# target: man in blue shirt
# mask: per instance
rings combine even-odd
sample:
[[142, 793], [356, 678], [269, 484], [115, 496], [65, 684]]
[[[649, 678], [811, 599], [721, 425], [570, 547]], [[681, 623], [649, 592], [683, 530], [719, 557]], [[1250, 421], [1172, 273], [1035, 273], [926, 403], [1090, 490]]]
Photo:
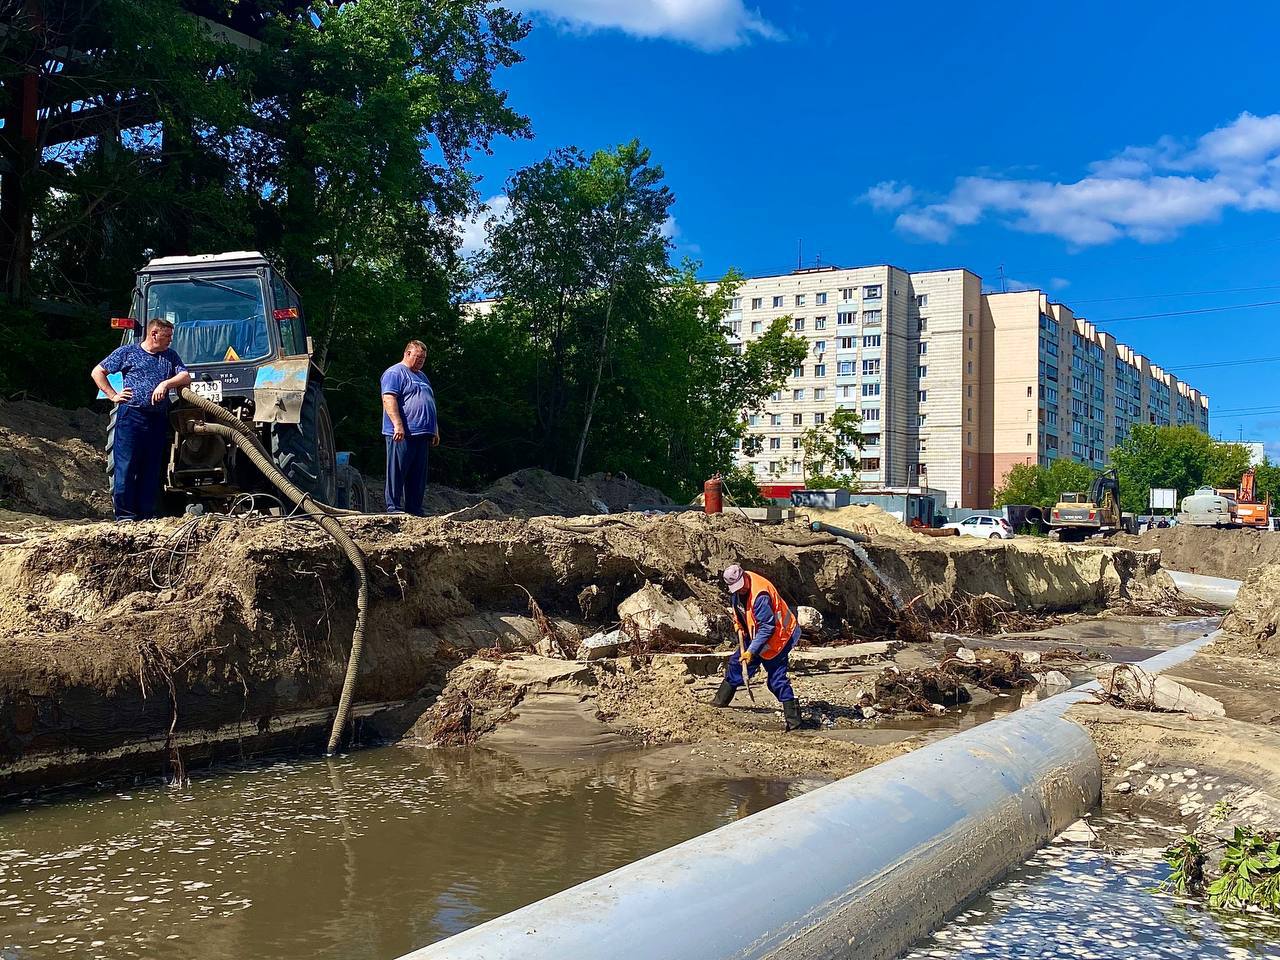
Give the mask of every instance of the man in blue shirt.
[[402, 361], [387, 369], [381, 377], [381, 397], [384, 411], [382, 431], [386, 442], [386, 471], [385, 494], [387, 513], [406, 512], [415, 516], [423, 516], [423, 503], [428, 472], [428, 449], [440, 443], [434, 394], [429, 380], [422, 371], [426, 358], [426, 347], [420, 340], [412, 340], [406, 346]]
[[[168, 416], [169, 406], [168, 391], [182, 388], [191, 382], [191, 377], [179, 355], [170, 348], [174, 330], [172, 323], [162, 318], [154, 318], [148, 322], [143, 342], [122, 345], [95, 367], [90, 376], [103, 394], [116, 405], [117, 414], [113, 449], [113, 511], [118, 522], [155, 517], [156, 501], [160, 490], [164, 456], [167, 451], [169, 437]], [[123, 374], [122, 388], [118, 392], [109, 381], [108, 374]]]

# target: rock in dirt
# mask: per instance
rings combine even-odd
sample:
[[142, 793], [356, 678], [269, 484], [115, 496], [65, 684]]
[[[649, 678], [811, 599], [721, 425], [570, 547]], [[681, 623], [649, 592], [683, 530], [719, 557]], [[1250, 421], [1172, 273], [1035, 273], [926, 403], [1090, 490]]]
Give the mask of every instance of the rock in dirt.
[[1106, 700], [1116, 705], [1137, 709], [1184, 713], [1194, 716], [1225, 717], [1225, 708], [1221, 702], [1160, 674], [1151, 674], [1134, 665], [1124, 664], [1098, 669], [1096, 676], [1102, 686], [1102, 692]]
[[618, 616], [623, 622], [632, 624], [638, 630], [641, 641], [647, 644], [663, 643], [706, 643], [711, 628], [696, 603], [676, 601], [659, 586], [647, 581], [644, 586], [618, 605]]
[[1053, 688], [1065, 688], [1071, 686], [1071, 681], [1066, 675], [1059, 671], [1051, 670], [1046, 673], [1033, 675], [1039, 686]]
[[973, 650], [965, 647], [959, 647], [954, 654], [955, 658], [962, 663], [972, 665], [977, 663], [977, 655]]
[[608, 632], [599, 632], [583, 640], [577, 654], [579, 660], [593, 660], [616, 655], [622, 646], [627, 642], [620, 630], [616, 629]]
[[816, 635], [822, 632], [824, 625], [822, 613], [813, 607], [799, 604], [796, 609], [796, 615], [797, 621], [803, 632], [810, 635]]

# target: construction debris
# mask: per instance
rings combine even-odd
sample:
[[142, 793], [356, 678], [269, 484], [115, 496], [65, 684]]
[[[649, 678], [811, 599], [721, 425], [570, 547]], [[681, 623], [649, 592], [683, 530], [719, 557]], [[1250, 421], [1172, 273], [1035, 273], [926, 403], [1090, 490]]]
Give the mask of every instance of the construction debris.
[[705, 642], [711, 630], [709, 623], [695, 602], [687, 601], [683, 604], [675, 600], [658, 585], [647, 581], [643, 587], [618, 605], [618, 615], [624, 625], [631, 624], [637, 632], [639, 641], [651, 649], [657, 645]]
[[800, 605], [796, 607], [796, 618], [803, 633], [812, 636], [820, 635], [825, 627], [822, 613], [812, 606]]
[[1095, 702], [1136, 710], [1185, 713], [1203, 717], [1222, 717], [1226, 715], [1223, 704], [1168, 677], [1158, 674], [1150, 674], [1135, 664], [1120, 664], [1099, 670], [1097, 676], [1102, 689], [1095, 693]]

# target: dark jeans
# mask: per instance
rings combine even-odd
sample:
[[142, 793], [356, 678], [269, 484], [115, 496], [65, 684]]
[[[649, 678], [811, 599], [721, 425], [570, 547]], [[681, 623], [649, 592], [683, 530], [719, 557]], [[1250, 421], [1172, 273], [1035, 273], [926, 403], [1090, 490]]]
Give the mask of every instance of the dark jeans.
[[428, 472], [428, 452], [434, 436], [428, 434], [408, 435], [399, 443], [390, 437], [385, 437], [387, 450], [385, 491], [386, 509], [389, 513], [405, 512], [415, 516], [423, 516], [423, 503]]
[[122, 403], [118, 408], [113, 449], [113, 507], [116, 520], [148, 519], [155, 516], [156, 502], [161, 488], [163, 467], [169, 439], [168, 418], [164, 415], [146, 413]]
[[[788, 679], [789, 655], [800, 635], [800, 629], [797, 625], [791, 638], [777, 655], [770, 659], [753, 658], [747, 672], [748, 677], [755, 677], [762, 664], [766, 674], [766, 685], [779, 701], [784, 703], [796, 698]], [[744, 683], [739, 653], [736, 649], [730, 654], [724, 678], [736, 687]]]

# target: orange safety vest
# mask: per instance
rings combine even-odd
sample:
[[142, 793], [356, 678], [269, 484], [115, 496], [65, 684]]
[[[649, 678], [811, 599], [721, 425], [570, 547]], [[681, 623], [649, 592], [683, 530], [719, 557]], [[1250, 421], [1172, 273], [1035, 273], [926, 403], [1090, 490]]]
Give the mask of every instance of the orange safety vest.
[[748, 590], [745, 605], [746, 609], [747, 631], [744, 635], [741, 619], [734, 610], [733, 619], [735, 630], [748, 646], [755, 636], [758, 626], [754, 610], [755, 600], [762, 594], [769, 596], [775, 615], [775, 628], [773, 634], [766, 642], [760, 653], [761, 657], [766, 660], [774, 658], [783, 648], [790, 639], [797, 625], [794, 615], [775, 587], [767, 578], [755, 573], [745, 573]]

